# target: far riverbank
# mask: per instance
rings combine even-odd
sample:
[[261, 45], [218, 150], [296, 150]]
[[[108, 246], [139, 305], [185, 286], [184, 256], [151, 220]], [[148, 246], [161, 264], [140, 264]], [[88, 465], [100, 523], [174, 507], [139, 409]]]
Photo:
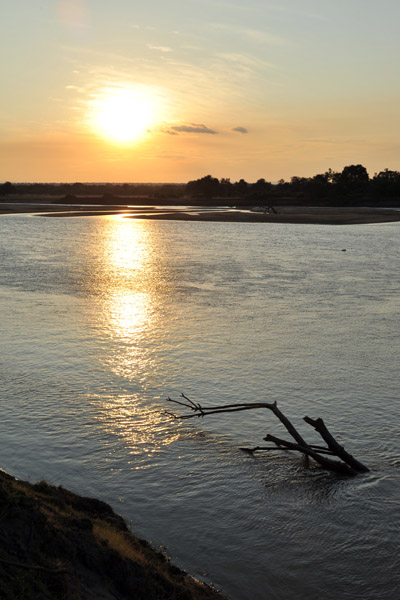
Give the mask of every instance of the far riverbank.
[[2, 203], [0, 207], [0, 215], [24, 213], [47, 216], [68, 217], [106, 215], [120, 215], [127, 218], [142, 219], [236, 222], [271, 223], [308, 224], [331, 225], [346, 225], [380, 223], [400, 221], [400, 210], [389, 208], [351, 207], [328, 207], [286, 206], [280, 207], [274, 212], [266, 213], [245, 209], [221, 207], [208, 207], [186, 206], [172, 207], [149, 205], [135, 206], [117, 205], [85, 205], [53, 204], [35, 201], [36, 202], [24, 202]]

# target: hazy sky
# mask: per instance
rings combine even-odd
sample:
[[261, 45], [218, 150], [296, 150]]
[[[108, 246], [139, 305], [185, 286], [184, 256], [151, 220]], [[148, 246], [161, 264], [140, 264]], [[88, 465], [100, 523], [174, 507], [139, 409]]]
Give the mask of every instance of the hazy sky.
[[0, 0], [1, 39], [0, 152], [0, 181], [185, 181], [207, 175], [254, 181], [261, 177], [274, 181], [294, 175], [307, 176], [356, 163], [365, 165], [371, 175], [385, 168], [400, 170], [400, 0], [102, 0]]

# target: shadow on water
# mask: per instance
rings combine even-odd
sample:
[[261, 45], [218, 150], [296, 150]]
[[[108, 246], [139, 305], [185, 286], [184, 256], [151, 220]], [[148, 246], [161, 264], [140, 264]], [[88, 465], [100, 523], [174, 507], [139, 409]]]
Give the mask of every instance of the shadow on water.
[[350, 489], [358, 488], [361, 481], [369, 480], [372, 476], [368, 474], [360, 474], [354, 477], [328, 472], [311, 460], [292, 451], [277, 453], [273, 451], [251, 454], [243, 451], [222, 432], [218, 434], [201, 429], [195, 425], [180, 421], [172, 421], [168, 429], [178, 429], [180, 442], [195, 443], [197, 447], [197, 451], [206, 461], [208, 456], [221, 462], [221, 466], [225, 467], [230, 466], [244, 473], [270, 498], [281, 497], [287, 502], [297, 504], [325, 504], [333, 502], [343, 493]]
[[311, 460], [299, 456], [293, 452], [288, 452], [278, 456], [272, 452], [267, 456], [249, 457], [249, 461], [255, 461], [250, 467], [256, 480], [265, 488], [266, 495], [284, 498], [286, 502], [298, 505], [303, 504], [326, 504], [334, 502], [344, 490], [353, 485], [353, 478], [325, 471]]

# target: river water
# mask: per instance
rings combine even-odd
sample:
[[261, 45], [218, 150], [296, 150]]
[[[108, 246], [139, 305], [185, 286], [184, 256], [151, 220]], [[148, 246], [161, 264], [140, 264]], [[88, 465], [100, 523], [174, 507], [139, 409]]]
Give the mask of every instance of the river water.
[[[400, 450], [399, 441], [400, 225], [330, 226], [267, 224], [139, 221], [118, 216], [63, 218], [16, 215], [0, 217], [1, 401], [1, 467], [22, 479], [47, 481], [107, 501], [132, 524], [132, 531], [162, 547], [174, 562], [201, 579], [211, 582], [233, 600], [393, 599], [399, 597]], [[317, 436], [302, 420], [302, 416], [321, 417], [347, 449], [371, 468], [370, 473], [347, 479], [307, 466], [295, 452], [247, 455], [238, 448], [261, 444], [265, 433], [288, 436], [272, 414], [257, 411], [181, 421], [168, 418], [166, 396], [178, 399], [181, 392], [205, 404], [274, 400], [311, 443]]]

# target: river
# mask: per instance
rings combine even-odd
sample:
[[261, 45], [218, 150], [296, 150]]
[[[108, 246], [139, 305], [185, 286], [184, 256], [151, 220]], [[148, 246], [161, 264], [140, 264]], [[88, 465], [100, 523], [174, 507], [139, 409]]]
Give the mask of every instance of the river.
[[[132, 524], [132, 531], [164, 549], [175, 563], [221, 590], [232, 600], [281, 600], [392, 599], [398, 597], [400, 585], [398, 549], [400, 514], [399, 382], [400, 330], [400, 224], [329, 226], [274, 224], [138, 221], [117, 216], [63, 218], [11, 215], [0, 217], [1, 399], [1, 466], [14, 475], [33, 482], [42, 479], [107, 501]], [[248, 456], [238, 448], [261, 444], [265, 433], [287, 436], [272, 413], [256, 411], [181, 421], [168, 418], [166, 396], [178, 399], [181, 392], [204, 404], [274, 400], [308, 440], [317, 439], [302, 416], [322, 417], [341, 443], [372, 470], [353, 478], [339, 477], [318, 468], [307, 468], [302, 458], [291, 451]]]

